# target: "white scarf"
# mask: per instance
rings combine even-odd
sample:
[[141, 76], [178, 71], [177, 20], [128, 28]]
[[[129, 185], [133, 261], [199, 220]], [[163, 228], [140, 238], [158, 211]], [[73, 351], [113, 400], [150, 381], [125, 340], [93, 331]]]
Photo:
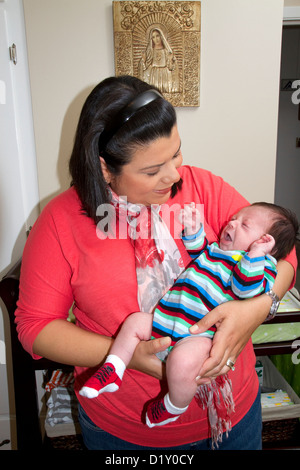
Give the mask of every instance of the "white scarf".
[[148, 312], [152, 312], [158, 302], [172, 285], [184, 269], [183, 263], [180, 252], [166, 224], [162, 219], [160, 215], [161, 206], [152, 204], [151, 208], [142, 205], [134, 204], [127, 202], [126, 198], [119, 197], [112, 191], [112, 203], [118, 212], [118, 218], [126, 217], [128, 225], [128, 235], [134, 247], [135, 253], [137, 282], [138, 288], [138, 301], [141, 311]]

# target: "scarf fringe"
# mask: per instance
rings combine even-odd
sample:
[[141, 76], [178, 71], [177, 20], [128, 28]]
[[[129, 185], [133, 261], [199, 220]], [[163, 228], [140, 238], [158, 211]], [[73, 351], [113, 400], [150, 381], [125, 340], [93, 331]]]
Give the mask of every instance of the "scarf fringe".
[[232, 394], [232, 385], [230, 380], [226, 374], [218, 377], [210, 383], [199, 386], [195, 395], [196, 400], [203, 409], [207, 408], [208, 412], [208, 418], [211, 432], [212, 448], [219, 447], [219, 443], [222, 442], [223, 433], [225, 432], [227, 437], [232, 428], [231, 423], [230, 414], [235, 411], [235, 406]]

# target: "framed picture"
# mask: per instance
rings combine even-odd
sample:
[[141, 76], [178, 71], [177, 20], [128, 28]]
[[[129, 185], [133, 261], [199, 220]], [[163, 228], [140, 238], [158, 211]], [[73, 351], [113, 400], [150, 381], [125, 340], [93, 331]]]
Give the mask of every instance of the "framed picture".
[[200, 106], [200, 46], [201, 24], [201, 2], [193, 1], [113, 1], [115, 68], [115, 75], [133, 75], [157, 87], [164, 96], [168, 100], [175, 106]]

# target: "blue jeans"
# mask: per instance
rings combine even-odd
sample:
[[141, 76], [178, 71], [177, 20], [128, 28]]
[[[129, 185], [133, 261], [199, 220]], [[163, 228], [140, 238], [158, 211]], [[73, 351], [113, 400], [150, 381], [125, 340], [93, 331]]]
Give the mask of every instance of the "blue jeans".
[[[169, 447], [157, 448], [141, 446], [127, 442], [112, 435], [102, 430], [93, 423], [79, 404], [79, 422], [81, 427], [83, 439], [86, 447], [90, 450], [171, 450], [177, 451], [186, 450], [194, 451], [199, 450], [211, 450], [211, 440], [207, 439], [175, 447]], [[224, 433], [222, 443], [219, 444], [219, 450], [261, 450], [262, 446], [262, 426], [261, 407], [260, 392], [259, 392], [252, 406], [246, 415], [239, 423], [235, 425], [229, 433], [228, 438]]]

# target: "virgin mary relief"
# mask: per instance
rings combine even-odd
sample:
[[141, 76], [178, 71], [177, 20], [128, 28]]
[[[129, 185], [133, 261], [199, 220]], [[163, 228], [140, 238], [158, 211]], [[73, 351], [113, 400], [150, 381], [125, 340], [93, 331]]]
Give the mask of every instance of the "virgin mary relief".
[[163, 32], [160, 28], [156, 27], [150, 30], [147, 47], [143, 53], [139, 63], [138, 72], [140, 78], [150, 84], [155, 86], [163, 92], [168, 93], [174, 93], [179, 92], [179, 73], [177, 60], [175, 55]]
[[200, 76], [200, 45], [201, 13], [200, 2], [188, 1], [113, 1], [114, 17], [115, 69], [116, 75], [130, 74], [138, 77], [151, 85], [156, 86], [174, 106], [199, 106]]

